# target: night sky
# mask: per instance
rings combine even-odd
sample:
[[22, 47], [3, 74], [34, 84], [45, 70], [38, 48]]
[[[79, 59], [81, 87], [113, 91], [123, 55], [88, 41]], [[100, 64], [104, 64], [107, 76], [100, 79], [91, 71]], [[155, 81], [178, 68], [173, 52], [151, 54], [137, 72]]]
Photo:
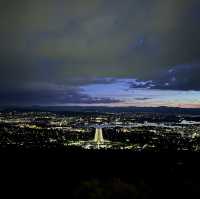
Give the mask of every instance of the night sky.
[[1, 0], [0, 9], [0, 106], [11, 105], [25, 106], [30, 105], [72, 105], [95, 106], [153, 106], [200, 107], [200, 0], [194, 0], [8, 0]]

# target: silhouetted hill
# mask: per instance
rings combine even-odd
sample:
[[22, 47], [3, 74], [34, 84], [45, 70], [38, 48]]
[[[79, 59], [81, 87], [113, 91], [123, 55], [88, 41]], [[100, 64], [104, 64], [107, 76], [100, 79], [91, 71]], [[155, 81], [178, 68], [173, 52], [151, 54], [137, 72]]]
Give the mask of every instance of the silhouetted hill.
[[199, 115], [200, 113], [200, 109], [190, 108], [169, 107], [164, 107], [166, 106], [160, 107], [102, 107], [94, 107], [74, 106], [34, 106], [20, 107], [16, 107], [12, 106], [10, 107], [4, 107], [0, 109], [3, 111], [40, 111], [59, 112], [93, 112], [106, 113], [104, 112], [113, 113], [119, 113], [126, 112], [124, 113], [133, 112], [131, 113], [140, 112], [150, 113], [152, 112], [156, 113], [171, 114], [192, 114]]

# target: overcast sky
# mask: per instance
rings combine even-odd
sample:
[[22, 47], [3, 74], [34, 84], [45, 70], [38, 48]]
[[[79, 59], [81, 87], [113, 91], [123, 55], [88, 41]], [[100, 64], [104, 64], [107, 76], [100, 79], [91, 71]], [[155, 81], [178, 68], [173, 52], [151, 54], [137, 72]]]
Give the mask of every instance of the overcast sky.
[[168, 106], [191, 107], [200, 107], [200, 83], [199, 79], [200, 69], [200, 1], [196, 0], [16, 0], [1, 0], [0, 11], [0, 105], [88, 105], [119, 106]]

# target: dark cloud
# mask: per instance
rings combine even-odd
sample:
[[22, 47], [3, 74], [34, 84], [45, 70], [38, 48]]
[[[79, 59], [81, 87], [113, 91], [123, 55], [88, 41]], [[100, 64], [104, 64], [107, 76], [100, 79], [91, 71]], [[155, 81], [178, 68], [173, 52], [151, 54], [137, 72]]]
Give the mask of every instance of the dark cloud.
[[178, 90], [200, 90], [199, 73], [200, 75], [200, 64], [198, 63], [195, 63], [191, 64], [185, 64], [179, 65], [172, 67], [171, 68], [160, 73], [156, 75], [151, 87], [152, 88], [159, 89]]
[[57, 105], [78, 104], [107, 104], [120, 102], [120, 100], [113, 99], [107, 98], [103, 98], [91, 97], [87, 94], [83, 94], [77, 90], [65, 90], [67, 91], [61, 90], [39, 90], [41, 89], [36, 90], [32, 90], [28, 89], [24, 90], [20, 89], [22, 90], [15, 90], [11, 92], [7, 92], [5, 91], [0, 93], [0, 104], [3, 105], [18, 105], [22, 106], [27, 105]]
[[134, 98], [134, 99], [139, 101], [143, 101], [151, 99], [152, 98]]
[[[68, 90], [72, 87], [86, 84], [96, 81], [100, 81], [101, 77], [135, 78], [147, 81], [152, 80], [156, 82], [158, 88], [166, 88], [163, 84], [173, 78], [173, 74], [167, 74], [162, 76], [163, 71], [168, 71], [171, 67], [189, 63], [189, 74], [186, 79], [183, 78], [187, 70], [183, 67], [177, 68], [176, 76], [177, 80], [172, 83], [167, 87], [170, 89], [200, 89], [197, 79], [197, 75], [199, 71], [199, 65], [193, 66], [190, 63], [200, 60], [200, 28], [199, 24], [200, 20], [200, 0], [170, 0], [166, 1], [154, 0], [68, 0], [9, 0], [2, 0], [0, 10], [0, 91], [14, 94], [14, 93], [21, 90], [25, 87], [40, 82], [43, 84], [49, 82], [53, 84], [64, 85]], [[161, 76], [164, 80], [160, 80]]]

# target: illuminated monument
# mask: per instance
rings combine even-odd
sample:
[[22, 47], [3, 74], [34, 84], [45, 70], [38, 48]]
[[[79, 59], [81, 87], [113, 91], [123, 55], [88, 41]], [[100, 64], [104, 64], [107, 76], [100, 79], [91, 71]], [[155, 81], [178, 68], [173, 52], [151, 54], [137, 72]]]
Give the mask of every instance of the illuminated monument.
[[110, 143], [112, 142], [103, 138], [103, 133], [102, 128], [103, 127], [99, 126], [95, 128], [95, 133], [94, 138], [92, 142], [90, 142], [93, 146], [93, 147], [97, 149], [104, 148], [110, 148], [113, 143]]
[[102, 128], [96, 128], [95, 133], [94, 141], [97, 145], [104, 144], [104, 140], [102, 130]]
[[114, 146], [118, 146], [121, 144], [118, 142], [114, 142], [103, 138], [103, 128], [105, 128], [105, 126], [96, 125], [92, 127], [95, 128], [95, 132], [94, 137], [92, 140], [86, 141], [80, 141], [76, 142], [72, 141], [69, 145], [69, 143], [65, 144], [70, 146], [73, 145], [84, 147], [82, 148], [86, 149], [108, 149]]

